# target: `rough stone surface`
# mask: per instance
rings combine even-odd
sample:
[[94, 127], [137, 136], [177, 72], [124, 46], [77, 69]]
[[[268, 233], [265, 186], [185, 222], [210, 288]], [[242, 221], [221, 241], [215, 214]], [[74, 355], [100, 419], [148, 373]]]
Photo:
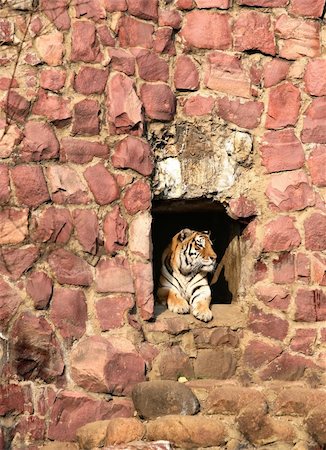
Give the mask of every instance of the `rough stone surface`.
[[222, 98], [217, 100], [217, 114], [222, 118], [227, 121], [234, 123], [240, 127], [250, 129], [256, 128], [259, 124], [264, 107], [261, 102], [247, 101], [249, 102], [241, 102], [238, 100], [233, 101], [228, 99], [226, 96]]
[[288, 170], [298, 169], [302, 167], [304, 163], [304, 153], [302, 145], [298, 138], [295, 135], [292, 129], [286, 129], [284, 130], [267, 132], [263, 137], [260, 149], [262, 157], [263, 164], [268, 172], [278, 172]]
[[176, 102], [175, 97], [170, 87], [166, 84], [152, 84], [144, 83], [141, 88], [140, 92], [140, 96], [144, 106], [146, 114], [149, 118], [164, 121], [169, 121], [173, 119], [175, 112], [176, 106]]
[[33, 121], [28, 121], [25, 126], [24, 133], [24, 138], [22, 144], [22, 150], [20, 156], [22, 161], [30, 162], [33, 161], [38, 161], [56, 158], [58, 157], [59, 149], [59, 143], [53, 130], [50, 125]]
[[2, 248], [0, 255], [0, 273], [10, 278], [11, 280], [16, 281], [29, 269], [31, 268], [39, 256], [39, 250], [36, 246], [32, 245], [28, 245], [18, 248]]
[[[139, 382], [144, 380], [145, 372], [145, 362], [128, 339], [111, 337], [108, 339], [98, 336], [92, 336], [81, 341], [72, 349], [71, 358], [72, 376], [76, 384], [92, 392], [102, 392], [120, 395], [130, 394], [131, 390], [135, 383]], [[96, 360], [94, 360], [94, 353], [98, 354]]]
[[266, 123], [266, 127], [272, 129], [282, 128], [289, 125], [295, 125], [298, 118], [300, 106], [300, 90], [291, 83], [285, 83], [271, 89], [269, 96], [269, 100]]
[[199, 85], [199, 75], [198, 70], [194, 62], [190, 57], [185, 55], [182, 55], [177, 58], [176, 63], [174, 75], [174, 84], [176, 89], [183, 90], [194, 90], [198, 89]]
[[101, 205], [105, 205], [111, 203], [119, 197], [119, 189], [115, 179], [102, 163], [99, 163], [95, 165], [89, 167], [84, 171], [84, 176], [97, 203]]
[[157, 81], [161, 81], [166, 82], [169, 77], [169, 67], [166, 61], [155, 53], [148, 50], [141, 50], [136, 52], [135, 56], [137, 62], [139, 75], [143, 80], [153, 82]]
[[135, 408], [137, 412], [142, 418], [149, 419], [173, 414], [192, 415], [198, 412], [199, 408], [199, 404], [198, 400], [189, 388], [183, 384], [173, 381], [161, 380], [138, 383], [132, 390], [132, 397]]
[[144, 211], [150, 207], [151, 193], [148, 184], [140, 180], [132, 184], [125, 192], [123, 199], [123, 203], [126, 209], [129, 214], [133, 215], [140, 211]]
[[101, 56], [98, 39], [97, 40], [95, 25], [90, 21], [78, 21], [73, 23], [72, 28], [72, 39], [71, 60], [75, 62], [77, 61], [90, 62], [98, 62], [101, 58]]
[[33, 227], [32, 237], [35, 242], [66, 244], [70, 239], [73, 228], [72, 218], [69, 210], [61, 208], [50, 207], [43, 210], [39, 215], [35, 214], [32, 221]]
[[207, 55], [207, 68], [204, 77], [204, 85], [211, 89], [228, 94], [246, 98], [251, 98], [251, 86], [249, 77], [243, 69], [239, 58], [220, 52], [214, 52]]
[[167, 440], [179, 447], [188, 448], [196, 448], [214, 446], [223, 444], [225, 439], [224, 428], [219, 419], [215, 417], [191, 416], [181, 416], [171, 415], [169, 416], [161, 417], [148, 423], [147, 428], [147, 439], [153, 440], [162, 439]]
[[325, 115], [326, 107], [326, 97], [322, 97], [320, 98], [313, 99], [311, 104], [305, 112], [304, 125], [301, 137], [304, 143], [326, 143], [326, 128], [324, 119]]
[[231, 32], [228, 19], [229, 19], [228, 15], [224, 15], [217, 13], [211, 13], [204, 11], [192, 11], [186, 17], [186, 22], [181, 31], [181, 35], [185, 41], [187, 46], [206, 49], [228, 49], [231, 45]]
[[326, 71], [326, 61], [321, 59], [315, 59], [317, 60], [312, 60], [308, 63], [306, 68], [304, 77], [306, 90], [310, 95], [321, 96], [326, 95], [326, 83], [325, 79]]
[[136, 19], [126, 16], [122, 16], [119, 22], [119, 42], [122, 47], [142, 47], [150, 49], [153, 45], [153, 36], [154, 28], [152, 24], [142, 22]]
[[77, 239], [81, 246], [82, 246], [83, 250], [91, 254], [95, 254], [97, 250], [98, 241], [99, 229], [98, 219], [95, 211], [89, 210], [76, 209], [73, 213], [73, 216]]
[[276, 316], [271, 314], [266, 314], [261, 310], [254, 306], [250, 309], [249, 322], [249, 328], [255, 333], [260, 333], [268, 337], [279, 340], [283, 340], [286, 336], [288, 331], [289, 326], [287, 321]]
[[57, 280], [60, 284], [68, 284], [84, 286], [88, 286], [92, 283], [93, 278], [90, 266], [81, 258], [69, 251], [64, 249], [58, 249], [51, 253], [48, 259], [49, 264], [54, 273]]
[[83, 292], [84, 291], [59, 287], [54, 289], [53, 296], [51, 301], [50, 318], [62, 337], [67, 341], [81, 338], [86, 330], [87, 311], [86, 298]]
[[64, 362], [60, 345], [48, 321], [42, 316], [38, 317], [29, 312], [24, 312], [15, 323], [11, 331], [11, 344], [13, 363], [16, 372], [19, 377], [25, 380], [32, 380], [39, 378], [50, 383], [63, 374], [64, 368]]
[[294, 221], [288, 216], [284, 216], [273, 220], [266, 225], [265, 229], [265, 233], [263, 243], [263, 247], [265, 251], [279, 251], [290, 250], [296, 247], [300, 244], [301, 240], [300, 235], [294, 224]]
[[103, 224], [104, 241], [105, 248], [108, 254], [111, 254], [118, 250], [122, 248], [126, 245], [128, 241], [127, 234], [127, 229], [128, 225], [126, 221], [122, 215], [118, 205], [117, 205], [105, 216]]
[[3, 332], [6, 329], [9, 322], [17, 310], [22, 300], [19, 294], [14, 287], [13, 287], [1, 278], [0, 279], [0, 328]]
[[113, 400], [109, 401], [103, 400], [97, 400], [90, 396], [77, 392], [64, 390], [56, 397], [50, 412], [50, 423], [48, 433], [49, 439], [61, 441], [75, 441], [77, 429], [89, 422], [93, 422], [97, 420], [103, 420], [115, 417], [130, 417], [133, 412], [131, 405], [127, 402], [123, 400]]
[[78, 135], [98, 135], [100, 130], [100, 121], [99, 116], [100, 112], [100, 108], [99, 104], [97, 100], [90, 99], [86, 99], [79, 102], [74, 105], [73, 118], [73, 122], [72, 133]]
[[11, 174], [15, 188], [17, 198], [20, 204], [32, 207], [36, 207], [50, 199], [49, 194], [43, 172], [41, 167], [37, 166], [20, 165], [11, 169]]
[[258, 50], [266, 54], [275, 55], [276, 51], [274, 38], [274, 34], [271, 28], [271, 21], [269, 16], [255, 11], [244, 11], [240, 13], [234, 25], [234, 42], [235, 50], [239, 51], [250, 50]]
[[153, 169], [152, 154], [150, 146], [142, 140], [135, 138], [129, 135], [128, 137], [119, 142], [111, 158], [113, 166], [117, 168], [122, 168], [124, 169], [131, 168], [145, 176], [150, 175]]
[[322, 251], [326, 249], [326, 215], [318, 213], [314, 213], [309, 217], [305, 220], [304, 224], [305, 232], [305, 245], [307, 249], [314, 250], [318, 250]]
[[4, 208], [0, 213], [0, 244], [15, 244], [23, 242], [28, 233], [28, 210], [26, 209], [17, 210], [12, 208]]
[[97, 292], [130, 293], [134, 293], [134, 285], [129, 263], [126, 259], [121, 256], [117, 256], [109, 259], [102, 259], [98, 264], [96, 268], [95, 283]]
[[98, 320], [102, 331], [107, 331], [112, 329], [119, 328], [123, 326], [126, 320], [127, 312], [131, 310], [135, 303], [133, 297], [130, 295], [116, 295], [108, 297], [102, 297], [96, 301], [96, 311]]
[[53, 284], [51, 278], [44, 272], [38, 271], [40, 272], [33, 272], [29, 277], [26, 283], [26, 291], [33, 301], [34, 307], [37, 309], [45, 309], [48, 305], [52, 295], [53, 288]]
[[97, 157], [105, 159], [108, 157], [109, 150], [107, 145], [102, 143], [86, 140], [70, 138], [68, 137], [61, 140], [60, 156], [60, 160], [64, 162], [69, 161], [74, 163], [83, 164], [87, 163], [92, 161], [94, 157]]

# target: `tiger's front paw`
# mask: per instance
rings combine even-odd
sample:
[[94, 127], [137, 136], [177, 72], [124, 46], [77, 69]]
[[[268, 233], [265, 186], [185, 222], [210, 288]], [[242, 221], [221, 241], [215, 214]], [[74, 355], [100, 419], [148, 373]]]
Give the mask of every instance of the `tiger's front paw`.
[[181, 314], [185, 314], [189, 312], [190, 308], [190, 307], [187, 301], [181, 298], [174, 296], [172, 297], [174, 298], [169, 298], [167, 302], [168, 304], [168, 308], [171, 312]]
[[192, 313], [197, 319], [202, 321], [204, 322], [208, 322], [213, 319], [213, 315], [210, 309], [206, 306], [204, 306], [198, 305], [197, 307], [193, 308]]

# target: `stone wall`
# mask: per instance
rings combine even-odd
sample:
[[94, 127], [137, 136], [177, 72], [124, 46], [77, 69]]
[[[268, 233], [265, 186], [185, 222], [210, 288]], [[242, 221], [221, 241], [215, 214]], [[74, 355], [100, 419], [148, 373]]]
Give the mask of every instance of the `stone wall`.
[[[185, 380], [203, 402], [199, 417], [214, 414], [230, 429], [237, 429], [237, 447], [223, 435], [214, 448], [255, 448], [260, 445], [286, 442], [287, 448], [316, 449], [326, 443], [324, 414], [313, 399], [306, 408], [302, 399], [325, 396], [326, 340], [326, 217], [325, 213], [326, 161], [326, 27], [322, 19], [326, 0], [0, 0], [0, 248], [0, 448], [34, 450], [47, 441], [75, 442], [77, 428], [94, 421], [135, 415], [131, 396], [133, 386], [143, 380]], [[151, 202], [153, 194], [162, 199], [208, 197], [223, 204], [230, 217], [248, 224], [241, 239], [241, 278], [237, 296], [230, 305], [213, 305], [214, 320], [206, 325], [188, 316], [177, 316], [154, 308], [151, 256]], [[254, 426], [256, 408], [246, 410], [232, 396], [246, 397], [251, 388], [263, 395], [260, 427]], [[211, 385], [197, 379], [214, 379], [219, 404], [212, 412], [204, 406]], [[277, 432], [280, 415], [294, 417], [296, 427], [290, 432]], [[76, 448], [78, 444], [57, 444], [59, 448]], [[264, 421], [269, 410], [278, 417]]]

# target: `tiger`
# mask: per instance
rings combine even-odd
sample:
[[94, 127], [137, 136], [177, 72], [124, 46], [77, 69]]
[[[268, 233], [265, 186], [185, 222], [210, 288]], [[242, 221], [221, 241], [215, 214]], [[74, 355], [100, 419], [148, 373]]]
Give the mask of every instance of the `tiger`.
[[208, 273], [212, 272], [216, 265], [217, 254], [213, 250], [209, 232], [204, 231], [200, 232], [185, 228], [180, 231], [174, 236], [162, 255], [162, 263], [157, 295], [160, 302], [166, 303], [169, 310], [175, 313], [182, 314], [186, 314], [191, 310], [192, 315], [203, 322], [209, 322], [213, 316], [210, 308], [211, 296], [211, 292], [207, 278]]

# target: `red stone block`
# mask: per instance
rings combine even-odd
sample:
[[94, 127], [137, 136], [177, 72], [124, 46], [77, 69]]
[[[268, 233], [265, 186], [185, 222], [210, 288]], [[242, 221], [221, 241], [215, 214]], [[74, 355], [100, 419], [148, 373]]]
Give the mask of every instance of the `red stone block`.
[[84, 204], [88, 203], [90, 199], [88, 194], [88, 190], [86, 184], [82, 180], [77, 172], [71, 167], [64, 165], [56, 165], [47, 167], [47, 175], [52, 201], [59, 204], [77, 204], [81, 203]]
[[18, 82], [15, 78], [3, 77], [0, 76], [0, 90], [5, 91], [6, 91], [13, 88], [18, 88], [19, 86]]
[[[151, 230], [152, 218], [148, 211], [139, 214], [131, 221], [129, 229], [129, 249], [132, 253], [137, 255], [150, 261], [152, 254], [152, 247]], [[141, 235], [141, 239], [139, 238]]]
[[233, 32], [234, 38], [234, 47], [236, 51], [256, 50], [266, 54], [275, 55], [276, 49], [274, 35], [272, 28], [271, 20], [269, 15], [260, 13], [255, 11], [241, 11], [234, 24]]
[[32, 412], [32, 401], [30, 389], [30, 386], [26, 386], [10, 383], [4, 383], [0, 385], [0, 416], [5, 416], [13, 413], [20, 414], [26, 412]]
[[[133, 344], [125, 338], [119, 337], [109, 337], [109, 339], [99, 336], [92, 336], [80, 341], [72, 351], [71, 358], [71, 374], [76, 384], [92, 392], [100, 392], [109, 393], [117, 395], [130, 395], [133, 385], [145, 380], [145, 362], [136, 350]], [[95, 351], [97, 355], [96, 362], [93, 358]]]
[[94, 196], [96, 202], [101, 205], [106, 205], [111, 203], [115, 200], [119, 198], [119, 188], [115, 179], [111, 173], [107, 170], [103, 163], [99, 163], [95, 165], [89, 167], [84, 171], [84, 176], [88, 184], [90, 189]]
[[129, 214], [133, 215], [140, 211], [144, 211], [150, 208], [151, 200], [151, 192], [148, 184], [143, 181], [138, 180], [129, 187], [126, 190], [123, 197], [123, 204]]
[[322, 16], [325, 4], [325, 0], [314, 0], [316, 1], [312, 2], [309, 0], [291, 0], [290, 8], [289, 11], [294, 14], [305, 16], [309, 17], [318, 18]]
[[104, 245], [106, 250], [108, 254], [115, 253], [126, 245], [128, 241], [127, 236], [127, 228], [128, 224], [121, 214], [118, 204], [105, 216], [103, 223], [103, 227], [104, 239], [105, 243]]
[[41, 316], [39, 317], [29, 312], [24, 312], [16, 321], [13, 326], [10, 337], [12, 344], [12, 351], [11, 355], [14, 369], [18, 376], [25, 380], [31, 380], [40, 379], [48, 383], [54, 382], [63, 375], [64, 367], [64, 362], [61, 348], [52, 327], [45, 317]]
[[120, 134], [130, 133], [137, 134], [142, 134], [143, 123], [142, 104], [136, 93], [134, 83], [130, 78], [122, 74], [115, 74], [109, 81], [107, 87], [107, 99], [106, 103], [107, 107], [107, 119], [111, 126], [113, 133]]
[[72, 133], [80, 135], [98, 135], [100, 130], [100, 106], [98, 101], [93, 99], [84, 99], [74, 105]]
[[266, 122], [266, 127], [274, 129], [281, 128], [290, 125], [295, 125], [298, 119], [301, 98], [299, 89], [290, 83], [283, 83], [283, 84], [270, 89], [268, 108]]
[[76, 433], [79, 427], [91, 422], [108, 419], [115, 417], [129, 417], [133, 416], [133, 410], [132, 403], [128, 399], [101, 400], [88, 396], [83, 393], [72, 391], [61, 391], [58, 395], [50, 412], [50, 420], [48, 432], [48, 438], [52, 440], [67, 441], [74, 441], [76, 438]]
[[77, 240], [85, 251], [91, 254], [96, 254], [98, 241], [99, 229], [97, 215], [96, 211], [88, 210], [77, 209], [73, 211], [74, 224], [75, 226]]
[[255, 333], [260, 333], [264, 336], [279, 340], [284, 340], [287, 335], [288, 331], [289, 325], [287, 321], [276, 316], [272, 314], [266, 314], [261, 310], [254, 306], [250, 309], [249, 320], [249, 328]]
[[304, 143], [326, 143], [326, 123], [325, 119], [326, 115], [326, 97], [322, 97], [311, 100], [312, 102], [305, 112], [303, 131], [301, 136]]
[[292, 211], [305, 209], [306, 207], [315, 205], [315, 195], [306, 174], [303, 170], [298, 170], [285, 173], [275, 174], [271, 175], [271, 178], [266, 190], [266, 195], [268, 198], [273, 209], [280, 211]]
[[39, 256], [39, 249], [32, 245], [21, 247], [16, 249], [12, 248], [3, 248], [0, 254], [0, 273], [6, 276], [12, 280], [16, 281], [29, 269], [30, 269]]
[[310, 278], [310, 260], [308, 256], [303, 253], [298, 253], [296, 256], [296, 275], [298, 280], [301, 281], [308, 283]]
[[182, 28], [180, 35], [184, 39], [187, 46], [191, 47], [207, 49], [217, 49], [224, 50], [230, 48], [232, 44], [231, 30], [229, 22], [229, 16], [225, 14], [221, 14], [214, 12], [196, 10], [187, 14], [185, 24]]
[[276, 258], [278, 259], [273, 259], [273, 282], [277, 284], [289, 284], [294, 283], [295, 277], [294, 255], [290, 253], [283, 253]]
[[294, 220], [288, 216], [281, 216], [271, 221], [265, 226], [265, 230], [263, 242], [263, 247], [264, 251], [285, 251], [290, 250], [298, 246], [301, 242], [300, 235], [298, 231], [294, 225]]
[[137, 310], [143, 320], [148, 320], [153, 317], [154, 309], [154, 299], [153, 292], [154, 288], [153, 279], [153, 271], [151, 263], [143, 263], [139, 262], [132, 265], [132, 271], [134, 278], [135, 284], [136, 300]]
[[51, 23], [54, 23], [56, 27], [60, 30], [70, 30], [70, 18], [68, 12], [69, 4], [69, 0], [56, 0], [55, 3], [51, 0], [40, 0], [40, 5], [41, 9], [49, 19]]
[[149, 144], [144, 141], [134, 137], [129, 136], [121, 141], [116, 145], [114, 152], [111, 157], [113, 167], [125, 169], [130, 168], [145, 176], [151, 175], [153, 169], [152, 152]]
[[32, 299], [35, 309], [46, 309], [52, 296], [53, 284], [51, 279], [45, 272], [39, 271], [37, 272], [33, 272], [28, 278], [26, 282], [26, 292]]
[[96, 267], [95, 286], [96, 292], [104, 293], [108, 292], [117, 293], [134, 293], [135, 290], [129, 262], [128, 260], [121, 256], [116, 256], [113, 258], [100, 260]]
[[41, 167], [37, 166], [20, 165], [11, 169], [11, 175], [15, 188], [16, 196], [19, 204], [31, 207], [36, 207], [50, 199], [49, 193], [47, 187], [43, 172]]
[[304, 153], [302, 144], [295, 135], [293, 129], [286, 129], [284, 130], [267, 132], [263, 137], [260, 149], [262, 158], [262, 163], [269, 173], [302, 168], [304, 161]]
[[230, 122], [234, 123], [240, 127], [250, 129], [256, 128], [259, 124], [264, 108], [264, 104], [261, 102], [250, 101], [242, 102], [239, 100], [231, 100], [227, 97], [222, 97], [224, 98], [217, 99], [217, 114], [223, 119]]
[[0, 119], [0, 158], [6, 158], [10, 156], [12, 152], [16, 147], [16, 145], [20, 143], [22, 139], [22, 134], [20, 130], [16, 124], [12, 123], [8, 127], [8, 125], [4, 119]]
[[262, 366], [267, 364], [274, 360], [276, 357], [280, 355], [282, 351], [282, 346], [275, 344], [269, 344], [259, 341], [255, 340], [251, 340], [245, 349], [243, 357], [244, 364], [249, 367], [255, 369]]
[[[36, 416], [24, 416], [20, 418], [18, 423], [14, 429], [14, 433], [18, 433], [21, 437], [26, 436], [35, 440], [43, 440], [45, 437], [46, 427], [46, 423], [44, 418], [40, 418]], [[28, 449], [33, 450], [33, 446], [29, 446]]]
[[326, 95], [326, 60], [318, 59], [314, 60], [310, 60], [307, 65], [304, 77], [306, 90], [310, 95], [318, 96], [322, 96]]
[[[22, 301], [20, 296], [14, 287], [11, 286], [0, 277], [0, 329], [2, 332], [6, 330], [9, 323], [14, 316], [18, 308]], [[3, 406], [0, 400], [0, 416]], [[0, 399], [1, 397], [1, 385], [0, 387]]]
[[41, 71], [40, 78], [40, 87], [56, 92], [63, 88], [66, 80], [66, 72], [62, 70], [58, 69], [50, 68], [52, 69], [44, 69]]
[[177, 8], [181, 10], [189, 10], [193, 8], [194, 7], [194, 3], [193, 0], [177, 0], [176, 3]]
[[312, 283], [316, 283], [322, 286], [326, 286], [326, 259], [323, 255], [319, 253], [316, 253], [312, 256], [311, 261], [311, 275]]
[[176, 61], [174, 75], [174, 84], [176, 89], [183, 90], [194, 90], [198, 89], [199, 85], [199, 73], [197, 68], [192, 58], [186, 55], [179, 55]]
[[26, 118], [29, 113], [31, 102], [27, 100], [15, 91], [14, 90], [10, 90], [5, 101], [4, 106], [4, 110], [10, 120], [16, 121], [23, 124]]
[[133, 54], [135, 54], [138, 67], [138, 71], [139, 75], [143, 80], [148, 81], [167, 81], [169, 77], [169, 65], [164, 59], [160, 58], [157, 54], [147, 50], [138, 50]]
[[317, 335], [317, 330], [313, 329], [297, 329], [294, 336], [291, 340], [290, 349], [296, 352], [302, 353], [306, 355], [313, 355], [313, 346], [315, 343]]
[[69, 251], [64, 249], [59, 249], [52, 252], [48, 258], [49, 264], [57, 280], [61, 284], [68, 284], [82, 286], [88, 286], [92, 283], [93, 277], [92, 273], [91, 268], [86, 261]]
[[320, 55], [320, 24], [316, 22], [294, 18], [284, 14], [277, 19], [275, 26], [275, 33], [278, 38], [279, 56], [288, 59], [293, 59], [302, 58], [302, 56], [315, 57]]
[[249, 76], [244, 70], [238, 57], [225, 54], [221, 52], [213, 52], [208, 55], [208, 64], [206, 70], [205, 69], [204, 83], [208, 88], [228, 94], [247, 98], [251, 98], [251, 84]]
[[146, 114], [150, 119], [156, 119], [162, 121], [169, 121], [173, 120], [176, 108], [176, 100], [174, 95], [170, 87], [166, 84], [161, 83], [155, 84], [144, 83], [141, 87], [140, 92], [140, 96], [144, 106]]
[[317, 319], [316, 305], [315, 292], [317, 291], [305, 289], [299, 289], [295, 301], [295, 307], [296, 305], [295, 314], [295, 320], [302, 322], [315, 322]]
[[272, 380], [295, 381], [300, 379], [304, 375], [306, 368], [312, 368], [316, 367], [314, 363], [309, 359], [298, 355], [294, 355], [284, 352], [282, 354], [269, 364], [266, 368], [262, 370], [259, 374], [262, 380]]
[[62, 65], [62, 63], [64, 52], [64, 38], [63, 33], [55, 31], [51, 33], [38, 36], [35, 40], [35, 47], [39, 58], [41, 62], [45, 63], [50, 66], [58, 66]]
[[310, 154], [309, 158], [308, 158], [307, 162], [312, 180], [313, 184], [320, 187], [325, 187], [326, 185], [326, 145], [319, 145], [314, 148]]
[[191, 116], [201, 116], [211, 114], [214, 106], [214, 99], [211, 97], [205, 97], [198, 95], [187, 98], [185, 101], [183, 110], [186, 115]]
[[277, 59], [275, 58], [265, 64], [263, 73], [264, 85], [267, 88], [275, 85], [286, 79], [290, 67], [290, 63], [281, 59]]
[[265, 7], [283, 7], [287, 5], [288, 1], [289, 0], [237, 0], [237, 3], [240, 5], [252, 6]]
[[267, 265], [262, 261], [258, 260], [254, 265], [253, 272], [251, 277], [251, 281], [254, 283], [256, 283], [265, 279], [266, 279], [268, 270], [267, 267]]
[[109, 155], [109, 150], [107, 145], [103, 143], [67, 137], [62, 139], [61, 143], [60, 154], [60, 161], [65, 162], [69, 161], [74, 163], [81, 164], [89, 163], [96, 157], [103, 159], [107, 159]]
[[180, 15], [179, 11], [175, 10], [176, 9], [168, 10], [161, 9], [159, 12], [158, 23], [160, 27], [164, 26], [168, 26], [173, 28], [175, 29], [179, 29], [181, 25], [182, 19], [181, 15]]
[[102, 57], [94, 23], [90, 21], [78, 21], [73, 23], [72, 28], [72, 40], [71, 57], [71, 61], [76, 62], [80, 61], [87, 62], [101, 62]]
[[51, 121], [61, 121], [66, 120], [71, 118], [70, 101], [66, 98], [48, 93], [44, 90], [40, 89], [38, 97], [36, 101], [33, 106], [32, 110], [33, 114], [44, 116]]
[[3, 205], [9, 201], [10, 197], [10, 188], [9, 171], [8, 166], [4, 164], [0, 164], [0, 205]]
[[281, 286], [261, 284], [255, 288], [255, 293], [258, 299], [273, 309], [278, 309], [282, 311], [287, 311], [288, 307], [289, 307], [291, 298], [288, 290]]
[[195, 0], [196, 4], [198, 8], [211, 8], [228, 9], [230, 6], [230, 0]]
[[127, 4], [126, 0], [106, 0], [106, 9], [110, 12], [122, 11], [126, 11], [128, 7]]
[[138, 20], [128, 16], [123, 16], [119, 21], [118, 35], [119, 39], [120, 46], [125, 48], [132, 47], [143, 47], [149, 49], [153, 47], [153, 35], [154, 29], [153, 25]]
[[23, 140], [20, 155], [20, 159], [26, 162], [46, 160], [50, 159], [57, 158], [59, 154], [59, 143], [53, 128], [49, 124], [36, 121], [28, 121], [25, 126]]
[[115, 39], [111, 31], [108, 26], [104, 25], [102, 25], [97, 27], [97, 32], [100, 42], [103, 46], [114, 47], [115, 45]]
[[82, 67], [79, 71], [74, 80], [74, 87], [75, 91], [85, 95], [94, 94], [102, 94], [105, 88], [108, 76], [108, 69], [99, 69], [91, 67]]
[[174, 43], [173, 27], [161, 27], [163, 28], [158, 28], [154, 35], [153, 50], [158, 53], [168, 54], [170, 56], [174, 56], [176, 55], [176, 51]]
[[113, 48], [108, 51], [111, 59], [110, 62], [112, 69], [125, 73], [127, 75], [134, 75], [135, 71], [135, 59], [134, 55], [127, 50], [122, 49], [118, 48]]
[[317, 321], [325, 322], [326, 318], [326, 296], [325, 291], [320, 290], [316, 290], [314, 291], [315, 295], [315, 301], [316, 307]]
[[64, 339], [70, 342], [76, 339], [80, 339], [84, 334], [86, 330], [87, 310], [85, 295], [82, 290], [65, 288], [58, 287], [54, 289], [49, 316], [56, 329]]
[[244, 196], [240, 194], [240, 197], [233, 199], [229, 202], [229, 211], [231, 215], [234, 219], [245, 218], [251, 217], [257, 214], [257, 211], [255, 203]]
[[134, 305], [134, 298], [130, 295], [124, 295], [126, 296], [119, 295], [121, 296], [104, 297], [96, 301], [95, 305], [96, 309], [97, 317], [100, 324], [101, 331], [107, 331], [112, 329], [119, 328], [123, 326], [125, 322], [127, 313]]
[[304, 221], [305, 239], [305, 245], [306, 249], [318, 251], [322, 251], [326, 249], [326, 215], [317, 212], [312, 214]]
[[10, 208], [3, 208], [0, 212], [0, 244], [16, 244], [22, 242], [26, 237], [28, 233], [28, 209], [23, 209], [17, 210]]
[[0, 22], [0, 42], [3, 44], [9, 44], [13, 42], [14, 32], [14, 23], [9, 20], [1, 17]]
[[158, 0], [150, 0], [152, 1], [144, 0], [127, 0], [128, 9], [128, 13], [132, 15], [140, 18], [146, 20], [152, 20], [156, 21], [158, 17]]
[[75, 3], [76, 14], [77, 18], [84, 17], [91, 19], [95, 21], [99, 21], [106, 18], [106, 6], [104, 1], [98, 0], [87, 0], [89, 1], [81, 0], [76, 0]]

